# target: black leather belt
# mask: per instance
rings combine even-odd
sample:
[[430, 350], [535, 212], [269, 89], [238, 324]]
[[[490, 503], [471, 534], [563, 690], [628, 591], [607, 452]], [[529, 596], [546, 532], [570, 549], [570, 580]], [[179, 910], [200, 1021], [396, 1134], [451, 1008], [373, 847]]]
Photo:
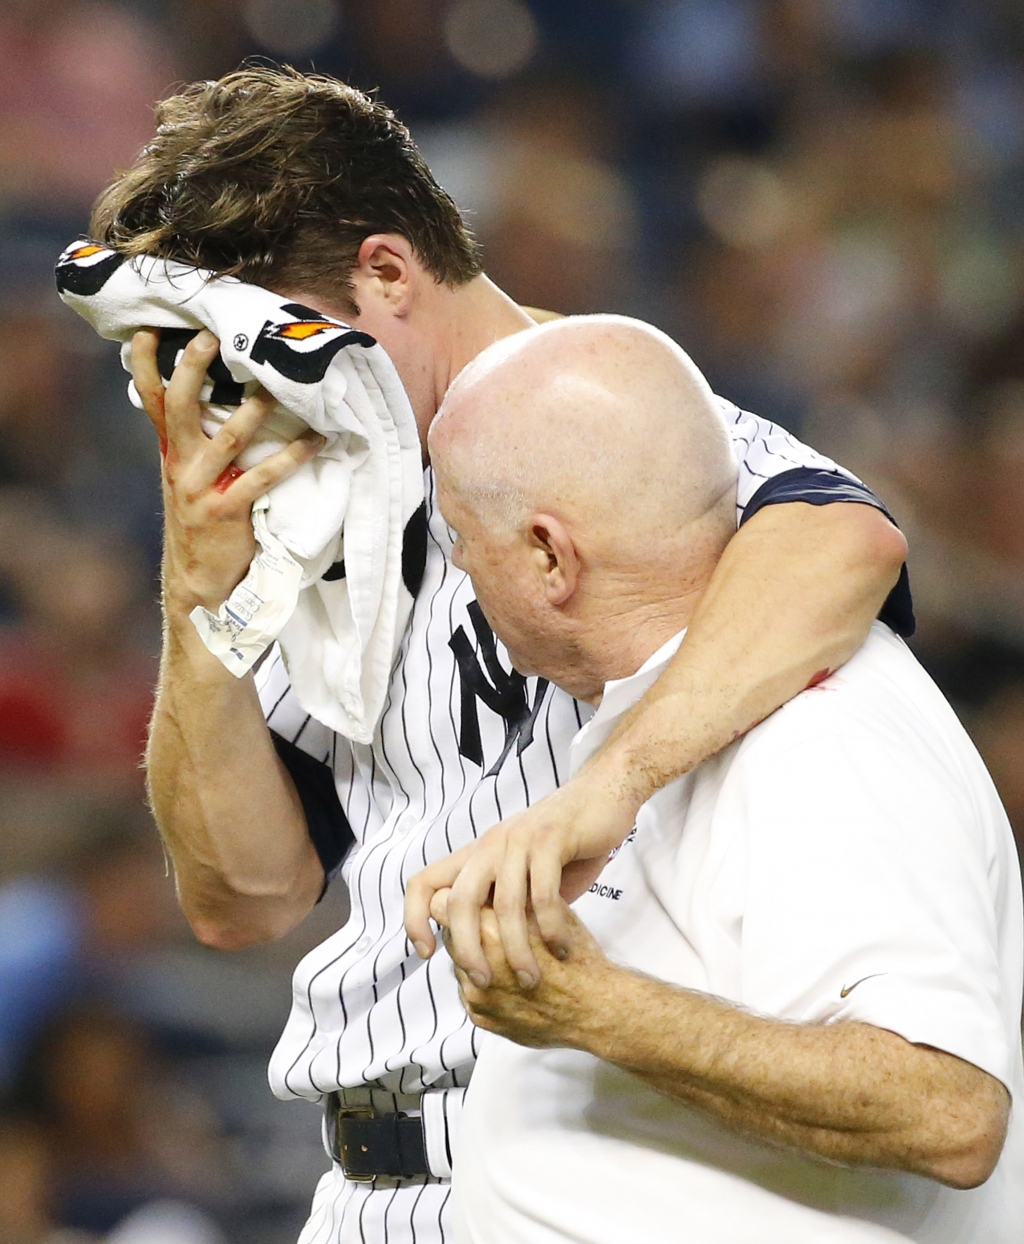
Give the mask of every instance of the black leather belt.
[[344, 1106], [338, 1093], [329, 1093], [325, 1101], [328, 1139], [332, 1156], [339, 1163], [348, 1179], [359, 1182], [370, 1182], [377, 1176], [410, 1177], [429, 1174], [421, 1119], [401, 1113], [377, 1113], [370, 1105]]

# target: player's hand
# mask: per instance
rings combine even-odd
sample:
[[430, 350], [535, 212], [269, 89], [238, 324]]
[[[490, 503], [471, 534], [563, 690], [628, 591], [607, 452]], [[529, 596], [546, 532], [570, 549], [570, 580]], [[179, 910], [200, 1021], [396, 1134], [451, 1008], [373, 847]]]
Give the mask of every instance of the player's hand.
[[202, 430], [200, 394], [209, 366], [218, 353], [219, 341], [205, 329], [189, 342], [166, 388], [156, 365], [160, 330], [142, 329], [132, 338], [132, 371], [145, 410], [160, 436], [165, 519], [164, 582], [166, 608], [187, 613], [198, 604], [215, 611], [243, 578], [256, 551], [251, 516], [253, 502], [313, 457], [326, 441], [312, 430], [244, 473], [232, 464], [274, 408], [274, 399], [262, 389], [242, 404], [211, 439]]
[[427, 959], [437, 946], [429, 920], [433, 898], [439, 891], [451, 889], [446, 898], [447, 945], [454, 960], [481, 989], [489, 985], [492, 971], [480, 938], [481, 909], [493, 906], [505, 959], [525, 989], [539, 981], [540, 969], [531, 942], [528, 921], [531, 910], [542, 938], [554, 955], [564, 955], [571, 949], [574, 923], [566, 918], [567, 904], [585, 892], [601, 872], [611, 851], [622, 843], [634, 825], [637, 808], [634, 793], [590, 765], [560, 789], [522, 813], [495, 826], [475, 842], [417, 873], [408, 884], [406, 898], [406, 929], [420, 956]]
[[479, 987], [461, 967], [455, 967], [460, 993], [468, 1015], [477, 1026], [532, 1048], [570, 1047], [588, 1049], [594, 1023], [606, 1008], [616, 1009], [616, 977], [623, 971], [608, 960], [588, 929], [566, 906], [562, 918], [571, 935], [572, 949], [563, 960], [551, 955], [532, 920], [529, 929], [530, 943], [540, 967], [539, 984], [524, 990], [505, 959], [495, 912], [487, 907], [480, 914], [480, 939], [491, 970], [491, 984], [485, 988]]

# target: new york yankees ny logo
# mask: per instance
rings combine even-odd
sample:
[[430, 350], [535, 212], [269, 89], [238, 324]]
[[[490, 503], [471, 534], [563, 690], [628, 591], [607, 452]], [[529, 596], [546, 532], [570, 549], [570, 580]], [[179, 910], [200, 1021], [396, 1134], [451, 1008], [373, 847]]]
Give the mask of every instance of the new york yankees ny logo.
[[515, 745], [517, 756], [532, 742], [536, 723], [548, 684], [547, 679], [538, 679], [532, 705], [528, 701], [526, 678], [515, 670], [505, 671], [498, 658], [495, 637], [484, 616], [478, 602], [473, 600], [467, 608], [483, 662], [482, 668], [472, 642], [461, 625], [452, 635], [449, 644], [457, 660], [460, 675], [461, 713], [459, 749], [461, 755], [482, 768], [484, 761], [478, 712], [478, 700], [503, 719], [505, 731], [504, 745], [500, 755], [485, 775], [489, 777], [497, 773]]

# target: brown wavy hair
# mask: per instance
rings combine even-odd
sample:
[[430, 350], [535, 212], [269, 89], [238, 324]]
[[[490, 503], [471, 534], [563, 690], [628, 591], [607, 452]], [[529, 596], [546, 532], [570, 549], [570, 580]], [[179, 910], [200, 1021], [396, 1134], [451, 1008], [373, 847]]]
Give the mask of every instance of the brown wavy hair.
[[333, 294], [355, 311], [349, 279], [362, 241], [373, 232], [394, 233], [406, 237], [426, 269], [439, 281], [457, 287], [481, 272], [479, 249], [452, 199], [436, 182], [406, 128], [384, 104], [335, 79], [284, 68], [247, 67], [215, 81], [192, 83], [157, 106], [157, 133], [134, 164], [99, 196], [89, 228], [93, 238], [128, 255], [153, 255], [188, 263], [253, 283], [293, 291], [313, 290]]

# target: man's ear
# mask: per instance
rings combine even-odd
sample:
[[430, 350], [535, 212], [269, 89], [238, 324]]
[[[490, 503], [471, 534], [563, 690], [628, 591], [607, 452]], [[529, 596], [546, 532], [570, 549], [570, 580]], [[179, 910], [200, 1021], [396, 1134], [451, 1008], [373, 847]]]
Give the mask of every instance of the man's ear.
[[402, 316], [408, 312], [412, 295], [412, 287], [418, 267], [411, 244], [404, 237], [394, 234], [372, 234], [364, 239], [357, 254], [357, 262], [350, 279], [355, 288], [355, 301], [361, 308], [364, 300], [386, 304], [391, 313]]
[[566, 603], [577, 589], [581, 572], [581, 564], [578, 552], [567, 530], [558, 519], [546, 514], [536, 514], [531, 517], [527, 525], [527, 535], [535, 568], [541, 582], [542, 589], [550, 604], [560, 606]]

